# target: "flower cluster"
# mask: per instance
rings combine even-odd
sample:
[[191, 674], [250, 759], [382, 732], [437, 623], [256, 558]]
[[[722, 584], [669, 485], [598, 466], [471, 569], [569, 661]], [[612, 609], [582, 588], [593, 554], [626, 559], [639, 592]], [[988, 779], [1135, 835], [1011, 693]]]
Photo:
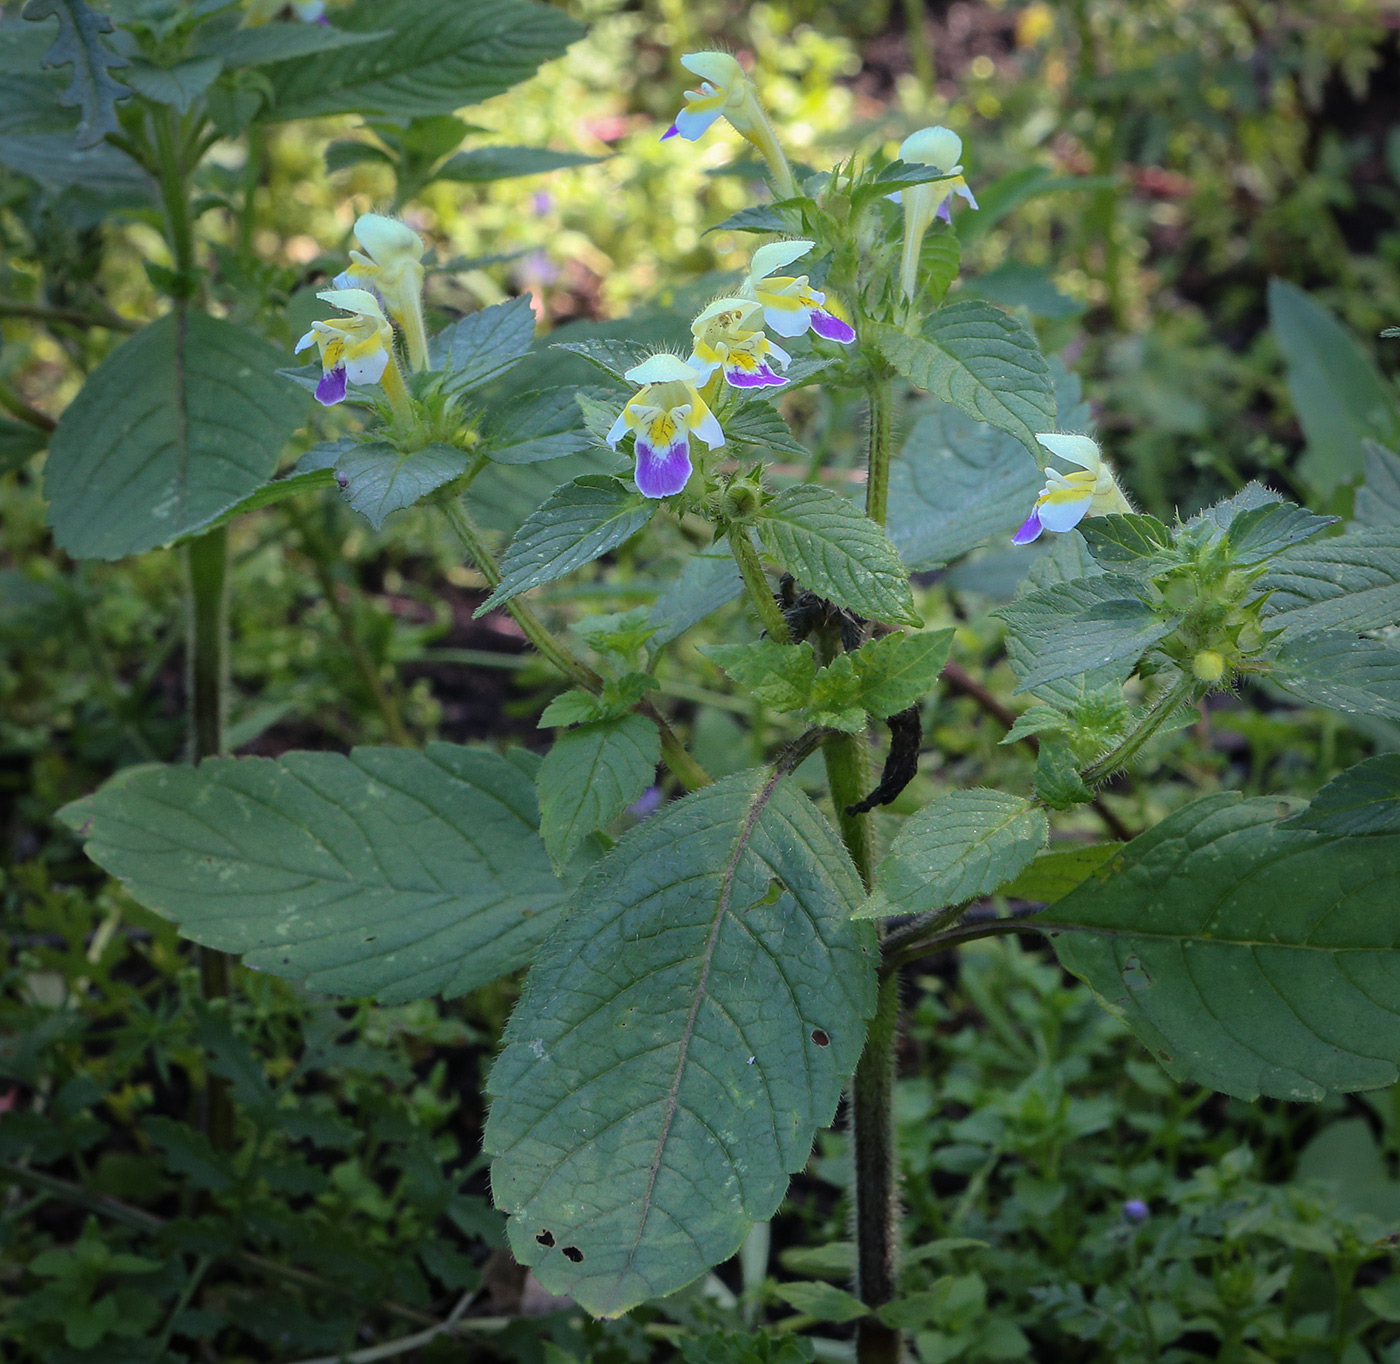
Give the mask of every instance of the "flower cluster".
[[427, 367], [427, 346], [422, 313], [423, 244], [417, 233], [399, 221], [375, 214], [365, 214], [355, 223], [355, 235], [364, 251], [351, 251], [352, 265], [334, 280], [334, 288], [318, 292], [318, 297], [349, 315], [315, 322], [294, 347], [297, 353], [315, 344], [324, 370], [314, 396], [327, 407], [345, 400], [348, 383], [371, 384], [382, 382], [395, 403], [403, 398], [403, 383], [394, 358], [394, 334], [391, 321], [403, 328], [413, 369]]
[[1036, 439], [1054, 455], [1080, 468], [1066, 475], [1051, 467], [1046, 468], [1046, 483], [1037, 498], [1030, 516], [1014, 535], [1013, 542], [1018, 545], [1032, 543], [1046, 529], [1062, 533], [1071, 530], [1087, 515], [1107, 515], [1132, 511], [1095, 441], [1082, 435], [1038, 433]]
[[656, 354], [625, 373], [627, 381], [641, 385], [607, 433], [607, 442], [615, 448], [630, 430], [635, 436], [635, 477], [639, 490], [648, 498], [661, 498], [681, 493], [693, 471], [689, 446], [692, 434], [712, 450], [725, 444], [724, 432], [700, 389], [716, 389], [721, 379], [737, 390], [783, 386], [787, 381], [777, 369], [786, 369], [792, 357], [765, 333], [765, 326], [787, 339], [809, 332], [846, 344], [855, 340], [855, 330], [828, 307], [825, 295], [811, 287], [807, 276], [791, 277], [773, 275], [813, 249], [813, 241], [780, 241], [758, 249], [739, 294], [719, 298], [702, 310], [692, 322], [692, 352], [687, 361], [668, 353]]

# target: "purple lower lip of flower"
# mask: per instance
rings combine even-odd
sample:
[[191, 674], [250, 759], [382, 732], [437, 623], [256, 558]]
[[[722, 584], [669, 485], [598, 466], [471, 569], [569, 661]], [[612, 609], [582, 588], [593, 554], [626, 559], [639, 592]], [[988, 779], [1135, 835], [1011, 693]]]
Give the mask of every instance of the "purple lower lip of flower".
[[628, 808], [628, 813], [638, 820], [644, 819], [656, 811], [662, 803], [663, 795], [660, 786], [652, 785], [645, 790], [641, 797]]
[[854, 342], [856, 338], [855, 330], [843, 320], [823, 310], [815, 310], [811, 316], [811, 329], [823, 338], [846, 344]]
[[1019, 546], [1031, 543], [1041, 535], [1043, 527], [1037, 512], [1033, 510], [1030, 516], [1016, 532], [1013, 538], [1013, 543]]
[[634, 476], [639, 490], [645, 497], [659, 499], [677, 494], [684, 488], [692, 472], [688, 441], [680, 441], [659, 452], [639, 439], [636, 446], [636, 464]]
[[347, 390], [347, 371], [343, 365], [324, 373], [315, 390], [315, 399], [324, 406], [336, 405], [345, 399]]
[[940, 204], [936, 211], [935, 216], [945, 222], [951, 223], [951, 195], [948, 195]]
[[679, 130], [674, 122], [659, 140], [663, 142], [679, 134]]
[[1150, 1210], [1146, 1202], [1137, 1199], [1125, 1201], [1122, 1206], [1121, 1212], [1125, 1221], [1134, 1224], [1140, 1224], [1146, 1221], [1150, 1214]]
[[765, 365], [758, 370], [747, 372], [736, 370], [725, 370], [726, 378], [731, 385], [737, 388], [784, 385], [789, 381]]

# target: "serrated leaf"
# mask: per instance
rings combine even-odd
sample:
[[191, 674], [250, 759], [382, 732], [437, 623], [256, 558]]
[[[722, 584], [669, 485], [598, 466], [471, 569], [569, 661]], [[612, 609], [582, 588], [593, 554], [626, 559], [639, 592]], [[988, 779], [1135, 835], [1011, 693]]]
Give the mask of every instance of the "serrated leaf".
[[286, 441], [307, 413], [307, 398], [275, 377], [282, 353], [238, 326], [197, 311], [175, 311], [141, 329], [103, 360], [68, 406], [52, 436], [44, 475], [50, 522], [59, 545], [78, 558], [117, 558], [175, 540], [208, 524], [268, 480]]
[[556, 388], [520, 394], [494, 410], [482, 432], [483, 442], [479, 451], [497, 463], [508, 465], [530, 464], [574, 454], [589, 448], [594, 442], [582, 423], [583, 419], [574, 389]]
[[599, 163], [599, 158], [576, 153], [554, 151], [546, 148], [517, 146], [489, 146], [456, 153], [433, 172], [433, 179], [467, 183], [483, 183]]
[[183, 1123], [162, 1115], [152, 1114], [142, 1120], [141, 1129], [154, 1145], [165, 1154], [165, 1168], [188, 1178], [192, 1188], [221, 1193], [233, 1188], [238, 1183], [238, 1173], [230, 1156], [214, 1149], [207, 1135]]
[[675, 639], [698, 622], [740, 596], [745, 589], [732, 555], [727, 552], [707, 553], [701, 552], [687, 559], [675, 581], [663, 591], [654, 604], [649, 620], [658, 629], [651, 641], [652, 649], [658, 649]]
[[858, 1297], [834, 1285], [821, 1282], [795, 1282], [774, 1285], [773, 1292], [797, 1311], [820, 1320], [843, 1324], [866, 1316], [869, 1310]]
[[220, 24], [200, 25], [195, 42], [196, 51], [218, 57], [225, 70], [264, 65], [370, 43], [379, 43], [392, 38], [392, 33], [387, 30], [348, 32], [323, 23], [287, 22], [275, 21], [253, 27], [230, 27]]
[[865, 643], [852, 657], [861, 682], [860, 700], [871, 715], [884, 718], [915, 705], [935, 686], [948, 657], [956, 630], [945, 629], [906, 635], [896, 633]]
[[1279, 825], [1280, 803], [1272, 798], [1242, 800], [1229, 792], [1195, 800], [1128, 844], [1109, 866], [1113, 875], [1090, 878], [1055, 907], [1054, 922], [1074, 930], [1055, 934], [1053, 943], [1063, 965], [1088, 983], [1102, 1003], [1131, 1027], [1172, 1075], [1248, 1100], [1261, 1095], [1312, 1102], [1326, 1093], [1389, 1086], [1400, 1076], [1400, 1014], [1390, 1005], [1400, 988], [1395, 906], [1400, 898], [1400, 835], [1337, 839]]
[[444, 387], [448, 393], [457, 393], [480, 385], [512, 369], [528, 352], [534, 339], [535, 319], [529, 294], [483, 309], [450, 325], [431, 339], [429, 350], [431, 368], [446, 371]]
[[581, 453], [533, 465], [514, 466], [490, 465], [471, 484], [471, 499], [474, 513], [482, 527], [509, 536], [516, 534], [529, 516], [561, 487], [584, 475], [630, 473], [632, 460], [606, 447], [596, 447]]
[[945, 305], [929, 316], [920, 335], [910, 336], [887, 323], [872, 326], [873, 342], [899, 373], [941, 400], [952, 404], [975, 420], [984, 421], [1015, 436], [1038, 460], [1043, 453], [1034, 433], [1050, 429], [1055, 419], [1055, 399], [1048, 366], [1030, 330], [1018, 319], [987, 303], [963, 301]]
[[941, 231], [929, 231], [925, 237], [920, 250], [919, 269], [926, 282], [928, 296], [934, 304], [941, 304], [954, 280], [958, 277], [961, 266], [961, 246], [957, 235], [951, 230]]
[[77, 107], [81, 110], [75, 145], [80, 149], [94, 147], [109, 133], [120, 131], [114, 103], [130, 94], [128, 88], [109, 74], [111, 69], [126, 66], [126, 61], [109, 50], [100, 36], [115, 31], [111, 17], [95, 12], [80, 0], [26, 0], [20, 17], [33, 23], [56, 17], [59, 33], [40, 62], [45, 68], [72, 65], [72, 82], [58, 99], [64, 107]]
[[731, 446], [793, 455], [802, 459], [809, 459], [810, 452], [794, 438], [784, 418], [768, 401], [746, 402], [724, 416], [723, 427], [727, 442]]
[[471, 458], [461, 450], [441, 444], [432, 444], [405, 456], [385, 442], [356, 443], [340, 457], [337, 464], [343, 495], [351, 507], [365, 517], [376, 531], [390, 514], [413, 505], [466, 472]]
[[1052, 849], [1038, 854], [1022, 872], [1000, 888], [1000, 893], [1008, 897], [1054, 904], [1102, 869], [1125, 844], [1114, 841], [1082, 847]]
[[558, 579], [623, 543], [648, 523], [659, 504], [643, 497], [613, 476], [585, 475], [559, 488], [535, 513], [528, 517], [506, 551], [501, 565], [502, 581], [473, 615], [478, 617], [529, 588]]
[[1355, 517], [1364, 527], [1400, 527], [1400, 457], [1374, 441], [1368, 440], [1363, 442], [1365, 458], [1365, 481], [1355, 494]]
[[1231, 521], [1226, 533], [1232, 559], [1237, 563], [1248, 566], [1264, 563], [1291, 546], [1313, 538], [1329, 526], [1338, 523], [1338, 518], [1318, 515], [1291, 503], [1280, 502], [1242, 512]]
[[385, 149], [370, 143], [348, 140], [329, 143], [325, 149], [324, 157], [327, 173], [333, 174], [366, 163], [393, 166], [395, 160]]
[[767, 205], [756, 205], [740, 210], [712, 228], [706, 230], [706, 234], [723, 231], [741, 231], [757, 233], [772, 233], [788, 236], [799, 232], [803, 226], [802, 206], [812, 206], [811, 199], [798, 198]]
[[1253, 480], [1231, 497], [1204, 509], [1191, 517], [1186, 524], [1192, 527], [1206, 525], [1210, 527], [1212, 539], [1217, 539], [1239, 516], [1248, 511], [1282, 503], [1282, 496]]
[[799, 709], [808, 703], [818, 669], [812, 644], [805, 640], [793, 646], [764, 639], [748, 643], [704, 646], [699, 650], [762, 703], [783, 712]]
[[1285, 358], [1289, 391], [1309, 444], [1298, 468], [1311, 483], [1326, 494], [1342, 482], [1359, 477], [1363, 468], [1362, 440], [1369, 437], [1391, 445], [1400, 444], [1400, 400], [1377, 370], [1368, 353], [1331, 312], [1294, 285], [1278, 278], [1270, 280], [1268, 294], [1271, 328]]
[[1400, 651], [1378, 641], [1335, 630], [1294, 635], [1283, 640], [1273, 660], [1277, 671], [1269, 675], [1285, 689], [1307, 701], [1348, 712], [1400, 718]]
[[587, 725], [561, 733], [544, 759], [536, 782], [540, 808], [540, 833], [556, 871], [561, 873], [585, 837], [622, 814], [654, 782], [660, 755], [660, 740], [656, 726], [642, 715], [632, 714]]
[[1258, 581], [1259, 590], [1271, 593], [1265, 605], [1267, 627], [1294, 632], [1335, 629], [1362, 630], [1381, 628], [1400, 620], [1400, 528], [1360, 529], [1321, 542], [1297, 546], [1278, 555]]
[[484, 1138], [497, 1204], [511, 1214], [508, 1229], [513, 1254], [553, 1293], [567, 1293], [591, 1314], [613, 1318], [642, 1301], [678, 1290], [736, 1251], [751, 1225], [776, 1211], [791, 1173], [806, 1163], [815, 1129], [828, 1122], [860, 1052], [875, 996], [874, 936], [848, 919], [862, 893], [853, 866], [830, 826], [790, 780], [760, 771], [741, 773], [668, 805], [627, 834], [589, 874], [530, 975], [488, 1082], [494, 1101]]
[[182, 114], [186, 113], [220, 73], [223, 64], [218, 56], [203, 56], [189, 59], [170, 67], [164, 67], [141, 61], [131, 63], [125, 73], [126, 83], [139, 94], [153, 102], [170, 106]]
[[536, 829], [538, 817], [533, 784], [514, 764], [492, 752], [433, 742], [425, 751], [360, 747], [349, 754], [294, 752], [277, 759], [209, 759], [198, 766], [131, 768], [94, 795], [64, 807], [59, 815], [84, 838], [89, 857], [121, 881], [135, 900], [178, 923], [187, 938], [242, 956], [248, 965], [334, 993], [375, 996], [385, 1002], [464, 993], [527, 963], [562, 911], [566, 891], [552, 874]]
[[644, 361], [650, 352], [646, 347], [625, 340], [612, 338], [590, 338], [582, 341], [553, 343], [551, 349], [564, 350], [580, 356], [620, 383], [628, 383], [623, 377], [625, 372]]
[[1114, 680], [1125, 680], [1142, 654], [1176, 627], [1180, 618], [1162, 619], [1135, 594], [1136, 581], [1123, 575], [1105, 573], [1043, 588], [1023, 596], [996, 611], [1022, 646], [1021, 652], [1012, 654], [1012, 664], [1021, 679], [1017, 691], [1031, 690], [1050, 682], [1083, 674], [1102, 674], [1093, 685], [1102, 686], [1110, 669]]
[[905, 823], [876, 869], [874, 890], [869, 900], [856, 912], [858, 917], [882, 917], [894, 914], [919, 914], [964, 902], [993, 891], [1021, 871], [1044, 845], [1049, 831], [1044, 813], [1027, 799], [992, 790], [975, 788], [953, 791], [928, 803]]
[[239, 516], [300, 496], [325, 490], [337, 486], [337, 480], [331, 467], [316, 469], [309, 468], [274, 480], [264, 485], [223, 513], [198, 533], [229, 522]]
[[914, 606], [907, 572], [883, 530], [838, 492], [818, 485], [797, 485], [783, 490], [765, 509], [765, 518], [758, 523], [759, 535], [769, 554], [801, 583], [837, 605], [869, 618], [918, 627], [921, 623]]
[[1155, 557], [1173, 546], [1171, 529], [1154, 517], [1138, 514], [1117, 514], [1087, 518], [1079, 528], [1095, 558], [1103, 563], [1130, 564]]
[[341, 50], [332, 62], [316, 55], [278, 62], [269, 72], [275, 99], [265, 117], [275, 122], [349, 112], [389, 119], [448, 113], [493, 97], [533, 75], [541, 63], [559, 56], [584, 33], [583, 27], [556, 9], [519, 0], [457, 0], [449, 6], [433, 0], [361, 0], [351, 8], [335, 12], [338, 25], [348, 32], [388, 31], [391, 37]]
[[1333, 836], [1356, 836], [1400, 832], [1400, 754], [1387, 753], [1364, 760], [1339, 775], [1320, 790], [1306, 810], [1288, 820], [1283, 827], [1308, 829]]
[[867, 718], [861, 695], [862, 690], [855, 654], [839, 653], [829, 664], [819, 670], [815, 676], [807, 709], [807, 722], [810, 726], [831, 728], [857, 733], [866, 728]]

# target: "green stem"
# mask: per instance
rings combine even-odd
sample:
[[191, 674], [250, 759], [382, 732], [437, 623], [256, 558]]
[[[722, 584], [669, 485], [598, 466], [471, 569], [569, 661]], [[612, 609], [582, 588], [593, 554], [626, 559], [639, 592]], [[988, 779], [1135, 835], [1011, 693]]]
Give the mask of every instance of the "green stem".
[[911, 55], [916, 79], [925, 96], [934, 90], [936, 74], [932, 46], [925, 20], [925, 10], [923, 0], [903, 0], [905, 13], [907, 42]]
[[390, 348], [387, 364], [380, 381], [390, 402], [395, 417], [402, 426], [405, 432], [411, 431], [417, 419], [413, 405], [407, 391], [396, 358]]
[[889, 380], [880, 378], [871, 378], [867, 390], [869, 409], [869, 448], [866, 505], [867, 515], [879, 525], [884, 527], [887, 517], [890, 468], [892, 453], [892, 396]]
[[181, 164], [176, 145], [173, 111], [162, 110], [153, 117], [158, 163], [158, 180], [167, 224], [168, 238], [177, 273], [185, 278], [183, 288], [191, 282], [195, 264], [194, 235], [185, 177], [185, 169]]
[[55, 420], [32, 406], [4, 383], [0, 381], [0, 407], [22, 421], [44, 432], [51, 432], [56, 429], [57, 424]]
[[773, 594], [757, 554], [753, 547], [747, 525], [732, 524], [727, 527], [727, 539], [749, 596], [761, 623], [772, 641], [782, 644], [792, 643], [791, 633], [778, 603]]
[[[228, 554], [227, 527], [219, 526], [189, 540], [185, 549], [188, 590], [187, 651], [188, 699], [191, 721], [190, 757], [195, 764], [222, 755], [225, 746], [228, 604]], [[234, 1144], [234, 1110], [227, 1080], [208, 1072], [204, 1101], [204, 1126], [215, 1150], [231, 1150]], [[204, 999], [226, 998], [230, 991], [230, 958], [222, 952], [203, 946], [197, 948]]]
[[840, 732], [831, 732], [825, 738], [822, 745], [830, 794], [841, 835], [867, 890], [872, 889], [875, 858], [869, 820], [864, 816], [847, 814], [847, 808], [859, 802], [867, 793], [868, 777], [864, 743], [861, 736]]
[[1095, 785], [1132, 761], [1177, 707], [1190, 696], [1195, 686], [1195, 680], [1189, 672], [1182, 671], [1173, 685], [1153, 705], [1136, 729], [1122, 741], [1083, 772], [1082, 779], [1087, 786]]

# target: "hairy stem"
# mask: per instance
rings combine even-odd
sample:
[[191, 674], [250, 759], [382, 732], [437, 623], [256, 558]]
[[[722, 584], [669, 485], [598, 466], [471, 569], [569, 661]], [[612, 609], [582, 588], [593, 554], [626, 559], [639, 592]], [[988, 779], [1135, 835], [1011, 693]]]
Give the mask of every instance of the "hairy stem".
[[731, 524], [727, 530], [727, 539], [749, 596], [761, 623], [770, 639], [777, 643], [788, 644], [793, 640], [786, 621], [772, 591], [751, 540], [747, 525]]
[[867, 515], [883, 528], [887, 518], [890, 469], [892, 454], [892, 398], [890, 382], [886, 379], [871, 378], [867, 390], [869, 409], [869, 444], [866, 504]]
[[396, 359], [391, 349], [387, 364], [380, 381], [390, 402], [395, 417], [406, 431], [411, 429], [416, 419], [415, 412]]
[[0, 407], [22, 421], [44, 432], [51, 432], [56, 429], [57, 424], [55, 420], [32, 406], [5, 384], [0, 381]]
[[1087, 786], [1092, 786], [1102, 781], [1132, 761], [1168, 718], [1192, 693], [1195, 683], [1190, 672], [1183, 671], [1172, 686], [1158, 698], [1136, 728], [1117, 745], [1083, 772], [1082, 779]]
[[[223, 754], [225, 743], [228, 607], [228, 553], [227, 528], [221, 525], [189, 541], [186, 548], [188, 623], [187, 644], [188, 701], [191, 724], [190, 757], [194, 763]], [[219, 1151], [234, 1147], [234, 1111], [228, 1081], [209, 1072], [203, 1099], [203, 1122], [212, 1145]], [[197, 948], [204, 999], [226, 998], [230, 991], [230, 958], [222, 952], [203, 946]]]

